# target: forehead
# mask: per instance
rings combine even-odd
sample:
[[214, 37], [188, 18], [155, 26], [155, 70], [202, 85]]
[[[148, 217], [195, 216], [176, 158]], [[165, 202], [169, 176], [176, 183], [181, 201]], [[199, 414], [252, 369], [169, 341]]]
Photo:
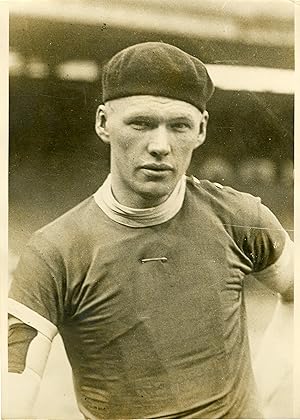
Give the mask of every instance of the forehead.
[[106, 104], [108, 109], [116, 113], [128, 116], [137, 114], [148, 115], [153, 115], [153, 116], [162, 114], [165, 116], [178, 116], [198, 119], [201, 114], [197, 108], [191, 104], [186, 102], [170, 98], [146, 95], [139, 95], [128, 97], [115, 99]]

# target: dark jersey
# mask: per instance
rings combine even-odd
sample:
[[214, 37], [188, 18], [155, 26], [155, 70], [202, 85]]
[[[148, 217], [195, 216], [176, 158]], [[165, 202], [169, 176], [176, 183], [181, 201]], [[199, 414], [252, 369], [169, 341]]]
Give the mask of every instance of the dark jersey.
[[10, 292], [12, 313], [21, 317], [23, 305], [57, 327], [62, 337], [73, 372], [75, 390], [80, 410], [88, 418], [261, 418], [250, 360], [243, 290], [245, 276], [250, 273], [261, 271], [272, 265], [281, 255], [285, 240], [285, 233], [274, 215], [254, 197], [226, 187], [219, 187], [207, 181], [196, 182], [189, 178], [182, 208], [172, 219], [159, 225], [142, 228], [133, 228], [116, 223], [106, 216], [91, 197], [34, 235], [20, 260]]

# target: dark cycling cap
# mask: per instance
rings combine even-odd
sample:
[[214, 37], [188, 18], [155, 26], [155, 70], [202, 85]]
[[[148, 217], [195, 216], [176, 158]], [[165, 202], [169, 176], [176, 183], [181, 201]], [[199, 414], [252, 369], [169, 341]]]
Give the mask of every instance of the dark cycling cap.
[[138, 95], [149, 95], [166, 97], [184, 101], [193, 105], [201, 111], [205, 110], [207, 102], [214, 92], [214, 86], [212, 81], [203, 62], [172, 45], [160, 42], [147, 42], [131, 46], [121, 51], [111, 58], [104, 68], [102, 77], [103, 99], [104, 102], [119, 98]]

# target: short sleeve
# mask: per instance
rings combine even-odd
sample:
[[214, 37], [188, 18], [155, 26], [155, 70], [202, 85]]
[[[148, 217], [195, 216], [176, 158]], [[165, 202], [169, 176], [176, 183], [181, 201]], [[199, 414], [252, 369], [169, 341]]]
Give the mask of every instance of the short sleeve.
[[253, 221], [249, 225], [247, 230], [246, 230], [243, 242], [243, 249], [248, 258], [250, 259], [253, 265], [253, 272], [259, 272], [274, 264], [278, 260], [282, 253], [286, 242], [287, 234], [276, 217], [266, 206], [262, 204], [260, 198], [255, 198], [256, 202], [256, 208], [250, 218]]
[[42, 234], [38, 232], [32, 238], [25, 248], [14, 273], [9, 293], [9, 312], [26, 323], [40, 330], [39, 325], [47, 330], [52, 330], [59, 326], [63, 321], [64, 308], [65, 271], [63, 261], [55, 247], [44, 238]]
[[243, 264], [245, 274], [251, 274], [257, 279], [274, 292], [279, 293], [284, 300], [292, 301], [293, 297], [294, 274], [293, 265], [294, 248], [291, 239], [271, 210], [261, 203], [261, 199], [250, 194], [240, 192], [228, 187], [223, 187], [218, 189], [222, 193], [223, 201], [220, 213], [220, 217], [223, 221], [224, 226], [236, 245], [242, 253], [240, 257]]

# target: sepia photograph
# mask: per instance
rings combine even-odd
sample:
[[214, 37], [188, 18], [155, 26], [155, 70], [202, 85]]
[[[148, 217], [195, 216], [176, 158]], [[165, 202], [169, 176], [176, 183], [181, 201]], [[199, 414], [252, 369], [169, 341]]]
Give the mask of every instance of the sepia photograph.
[[294, 183], [295, 3], [289, 0], [11, 0], [9, 7], [8, 265], [5, 293], [5, 342], [7, 361], [2, 366], [1, 391], [1, 419], [91, 420], [106, 419], [253, 419], [300, 418], [300, 406], [295, 389], [294, 336]]

